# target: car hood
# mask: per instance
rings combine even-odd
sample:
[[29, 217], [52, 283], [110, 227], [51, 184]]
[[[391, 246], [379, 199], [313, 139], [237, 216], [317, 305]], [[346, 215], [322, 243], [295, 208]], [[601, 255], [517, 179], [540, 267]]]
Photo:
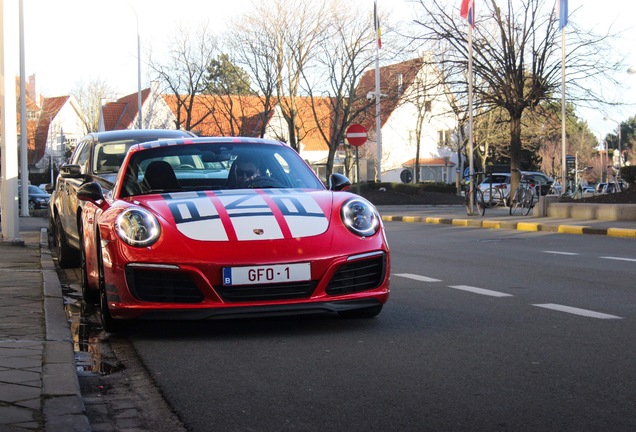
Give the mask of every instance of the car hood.
[[[245, 190], [166, 193], [161, 195], [135, 196], [137, 203], [150, 210], [189, 239], [201, 241], [242, 241], [287, 239], [308, 237], [322, 234], [328, 230], [332, 212], [334, 193], [329, 191], [307, 191], [276, 189], [256, 190]], [[351, 194], [339, 193], [341, 202]]]

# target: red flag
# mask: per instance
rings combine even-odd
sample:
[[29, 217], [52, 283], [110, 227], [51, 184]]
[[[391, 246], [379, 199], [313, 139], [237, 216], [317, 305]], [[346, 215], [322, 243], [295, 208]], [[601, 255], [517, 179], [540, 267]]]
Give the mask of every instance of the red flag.
[[460, 11], [460, 16], [468, 21], [468, 22], [474, 29], [475, 25], [475, 17], [474, 0], [462, 0]]

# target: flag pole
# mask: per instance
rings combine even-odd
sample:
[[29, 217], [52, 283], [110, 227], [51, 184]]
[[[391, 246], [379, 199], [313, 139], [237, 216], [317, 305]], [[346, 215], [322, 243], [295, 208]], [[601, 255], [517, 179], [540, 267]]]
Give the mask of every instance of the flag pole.
[[561, 26], [562, 55], [561, 64], [561, 73], [562, 95], [561, 99], [562, 107], [562, 175], [562, 191], [565, 192], [567, 185], [567, 173], [566, 150], [566, 103], [565, 74], [565, 26]]
[[[468, 53], [469, 57], [468, 66], [468, 82], [469, 86], [468, 91], [469, 127], [469, 191], [472, 192], [475, 186], [474, 165], [473, 158], [474, 153], [473, 121], [473, 49], [472, 51], [473, 27], [469, 22], [468, 31], [468, 37], [469, 41], [468, 46]], [[470, 192], [469, 200], [470, 212], [472, 216], [474, 213], [474, 195]]]
[[381, 170], [382, 148], [381, 117], [381, 111], [380, 72], [379, 63], [380, 39], [380, 32], [379, 23], [377, 15], [377, 0], [374, 3], [374, 25], [376, 41], [375, 77], [375, 99], [376, 133], [377, 155], [376, 153], [377, 163], [377, 174], [376, 172], [377, 182], [381, 182]]
[[562, 93], [561, 97], [562, 111], [562, 171], [561, 175], [562, 179], [562, 190], [565, 191], [567, 186], [567, 171], [566, 148], [566, 104], [565, 71], [565, 62], [566, 58], [565, 47], [565, 30], [568, 20], [568, 0], [557, 0], [557, 12], [559, 20], [559, 27], [561, 30], [561, 81]]
[[468, 193], [469, 215], [474, 215], [474, 196], [473, 191], [475, 186], [474, 163], [473, 159], [474, 153], [473, 118], [473, 31], [475, 23], [475, 6], [473, 0], [462, 0], [460, 11], [460, 16], [466, 19], [469, 25], [468, 28], [468, 101], [469, 123], [468, 151], [469, 165]]

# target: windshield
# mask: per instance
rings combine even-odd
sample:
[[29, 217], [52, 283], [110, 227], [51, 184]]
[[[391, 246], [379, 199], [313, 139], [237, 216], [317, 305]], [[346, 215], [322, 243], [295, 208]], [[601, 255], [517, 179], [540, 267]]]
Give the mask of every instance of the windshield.
[[124, 141], [116, 141], [99, 143], [95, 145], [93, 163], [93, 171], [96, 173], [117, 173], [119, 170], [126, 154], [126, 153], [130, 147], [139, 142], [135, 140], [128, 140]]
[[144, 194], [166, 192], [216, 190], [251, 188], [288, 188], [325, 189], [323, 184], [294, 150], [285, 146], [261, 143], [255, 144], [216, 143], [165, 145], [133, 152], [124, 174], [120, 197]]
[[489, 176], [485, 178], [482, 182], [482, 184], [491, 184], [489, 183], [498, 184], [504, 184], [509, 182], [509, 177], [507, 176], [494, 174], [491, 176]]

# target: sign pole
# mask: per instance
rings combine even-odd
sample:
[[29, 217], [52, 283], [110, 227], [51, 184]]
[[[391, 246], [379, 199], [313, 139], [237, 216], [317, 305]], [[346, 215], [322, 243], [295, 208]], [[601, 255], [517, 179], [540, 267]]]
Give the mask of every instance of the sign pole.
[[356, 163], [356, 183], [358, 183], [360, 182], [359, 171], [359, 161], [358, 148], [356, 145], [355, 149]]
[[366, 128], [359, 124], [352, 124], [346, 129], [345, 137], [350, 146], [355, 146], [356, 169], [356, 174], [357, 184], [360, 180], [359, 175], [359, 160], [358, 147], [362, 145], [367, 141], [368, 135]]

